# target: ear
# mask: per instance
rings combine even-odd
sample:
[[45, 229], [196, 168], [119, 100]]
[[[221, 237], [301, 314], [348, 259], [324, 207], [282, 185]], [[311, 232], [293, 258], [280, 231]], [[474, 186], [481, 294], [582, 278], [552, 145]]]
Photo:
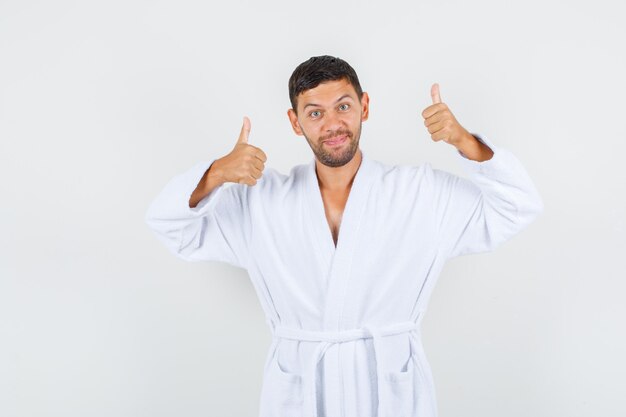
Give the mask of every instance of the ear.
[[362, 117], [362, 121], [366, 121], [368, 119], [369, 115], [369, 96], [367, 92], [363, 92], [362, 99], [361, 97]]
[[304, 134], [303, 133], [298, 121], [297, 116], [294, 110], [290, 108], [289, 110], [288, 108], [287, 114], [291, 124], [293, 130], [296, 134], [297, 135], [301, 136]]

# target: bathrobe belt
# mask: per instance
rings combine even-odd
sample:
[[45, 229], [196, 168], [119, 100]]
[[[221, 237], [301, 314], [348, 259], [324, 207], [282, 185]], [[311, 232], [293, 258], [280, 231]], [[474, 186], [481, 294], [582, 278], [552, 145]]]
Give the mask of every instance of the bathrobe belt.
[[414, 322], [402, 322], [379, 328], [371, 326], [365, 326], [361, 328], [339, 331], [313, 331], [286, 327], [278, 325], [274, 328], [274, 336], [294, 340], [304, 341], [321, 342], [314, 352], [305, 375], [309, 381], [304, 381], [305, 394], [308, 394], [312, 405], [312, 412], [309, 417], [317, 417], [317, 398], [316, 375], [317, 366], [328, 348], [333, 344], [361, 339], [372, 338], [376, 363], [377, 381], [378, 413], [379, 417], [387, 408], [385, 394], [381, 384], [384, 373], [382, 366], [382, 361], [379, 355], [381, 337], [416, 331], [410, 336], [411, 346], [411, 357], [415, 351], [413, 344], [418, 333], [418, 324]]

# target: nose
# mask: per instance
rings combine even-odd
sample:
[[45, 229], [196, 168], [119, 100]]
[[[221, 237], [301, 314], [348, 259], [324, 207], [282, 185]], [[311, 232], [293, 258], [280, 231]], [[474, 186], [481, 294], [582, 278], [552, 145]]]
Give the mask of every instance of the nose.
[[340, 115], [335, 112], [328, 112], [326, 115], [323, 128], [326, 133], [336, 132], [341, 130], [345, 130], [345, 125]]

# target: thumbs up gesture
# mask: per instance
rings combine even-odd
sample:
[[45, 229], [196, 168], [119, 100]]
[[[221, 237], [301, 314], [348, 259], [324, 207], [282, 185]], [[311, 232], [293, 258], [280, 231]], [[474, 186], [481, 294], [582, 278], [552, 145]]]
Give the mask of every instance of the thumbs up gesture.
[[257, 181], [262, 175], [267, 158], [265, 153], [259, 148], [249, 144], [248, 140], [251, 128], [249, 118], [244, 116], [243, 125], [240, 134], [234, 147], [230, 153], [217, 161], [217, 171], [224, 182], [232, 182], [250, 185], [256, 185]]
[[468, 140], [475, 141], [476, 139], [464, 128], [458, 122], [446, 104], [442, 102], [439, 90], [439, 85], [436, 83], [431, 86], [431, 95], [433, 103], [421, 113], [425, 120], [424, 123], [434, 141], [438, 141], [442, 140], [459, 148], [462, 144]]

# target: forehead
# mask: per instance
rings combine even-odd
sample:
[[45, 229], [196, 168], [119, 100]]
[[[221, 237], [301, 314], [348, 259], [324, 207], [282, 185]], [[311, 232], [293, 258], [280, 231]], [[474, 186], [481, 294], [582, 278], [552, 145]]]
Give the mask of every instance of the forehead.
[[313, 104], [322, 105], [326, 103], [333, 104], [335, 100], [348, 93], [353, 99], [357, 99], [356, 91], [347, 79], [340, 79], [342, 80], [326, 81], [321, 83], [316, 87], [302, 92], [298, 97], [298, 103], [299, 107], [303, 107], [309, 104]]

